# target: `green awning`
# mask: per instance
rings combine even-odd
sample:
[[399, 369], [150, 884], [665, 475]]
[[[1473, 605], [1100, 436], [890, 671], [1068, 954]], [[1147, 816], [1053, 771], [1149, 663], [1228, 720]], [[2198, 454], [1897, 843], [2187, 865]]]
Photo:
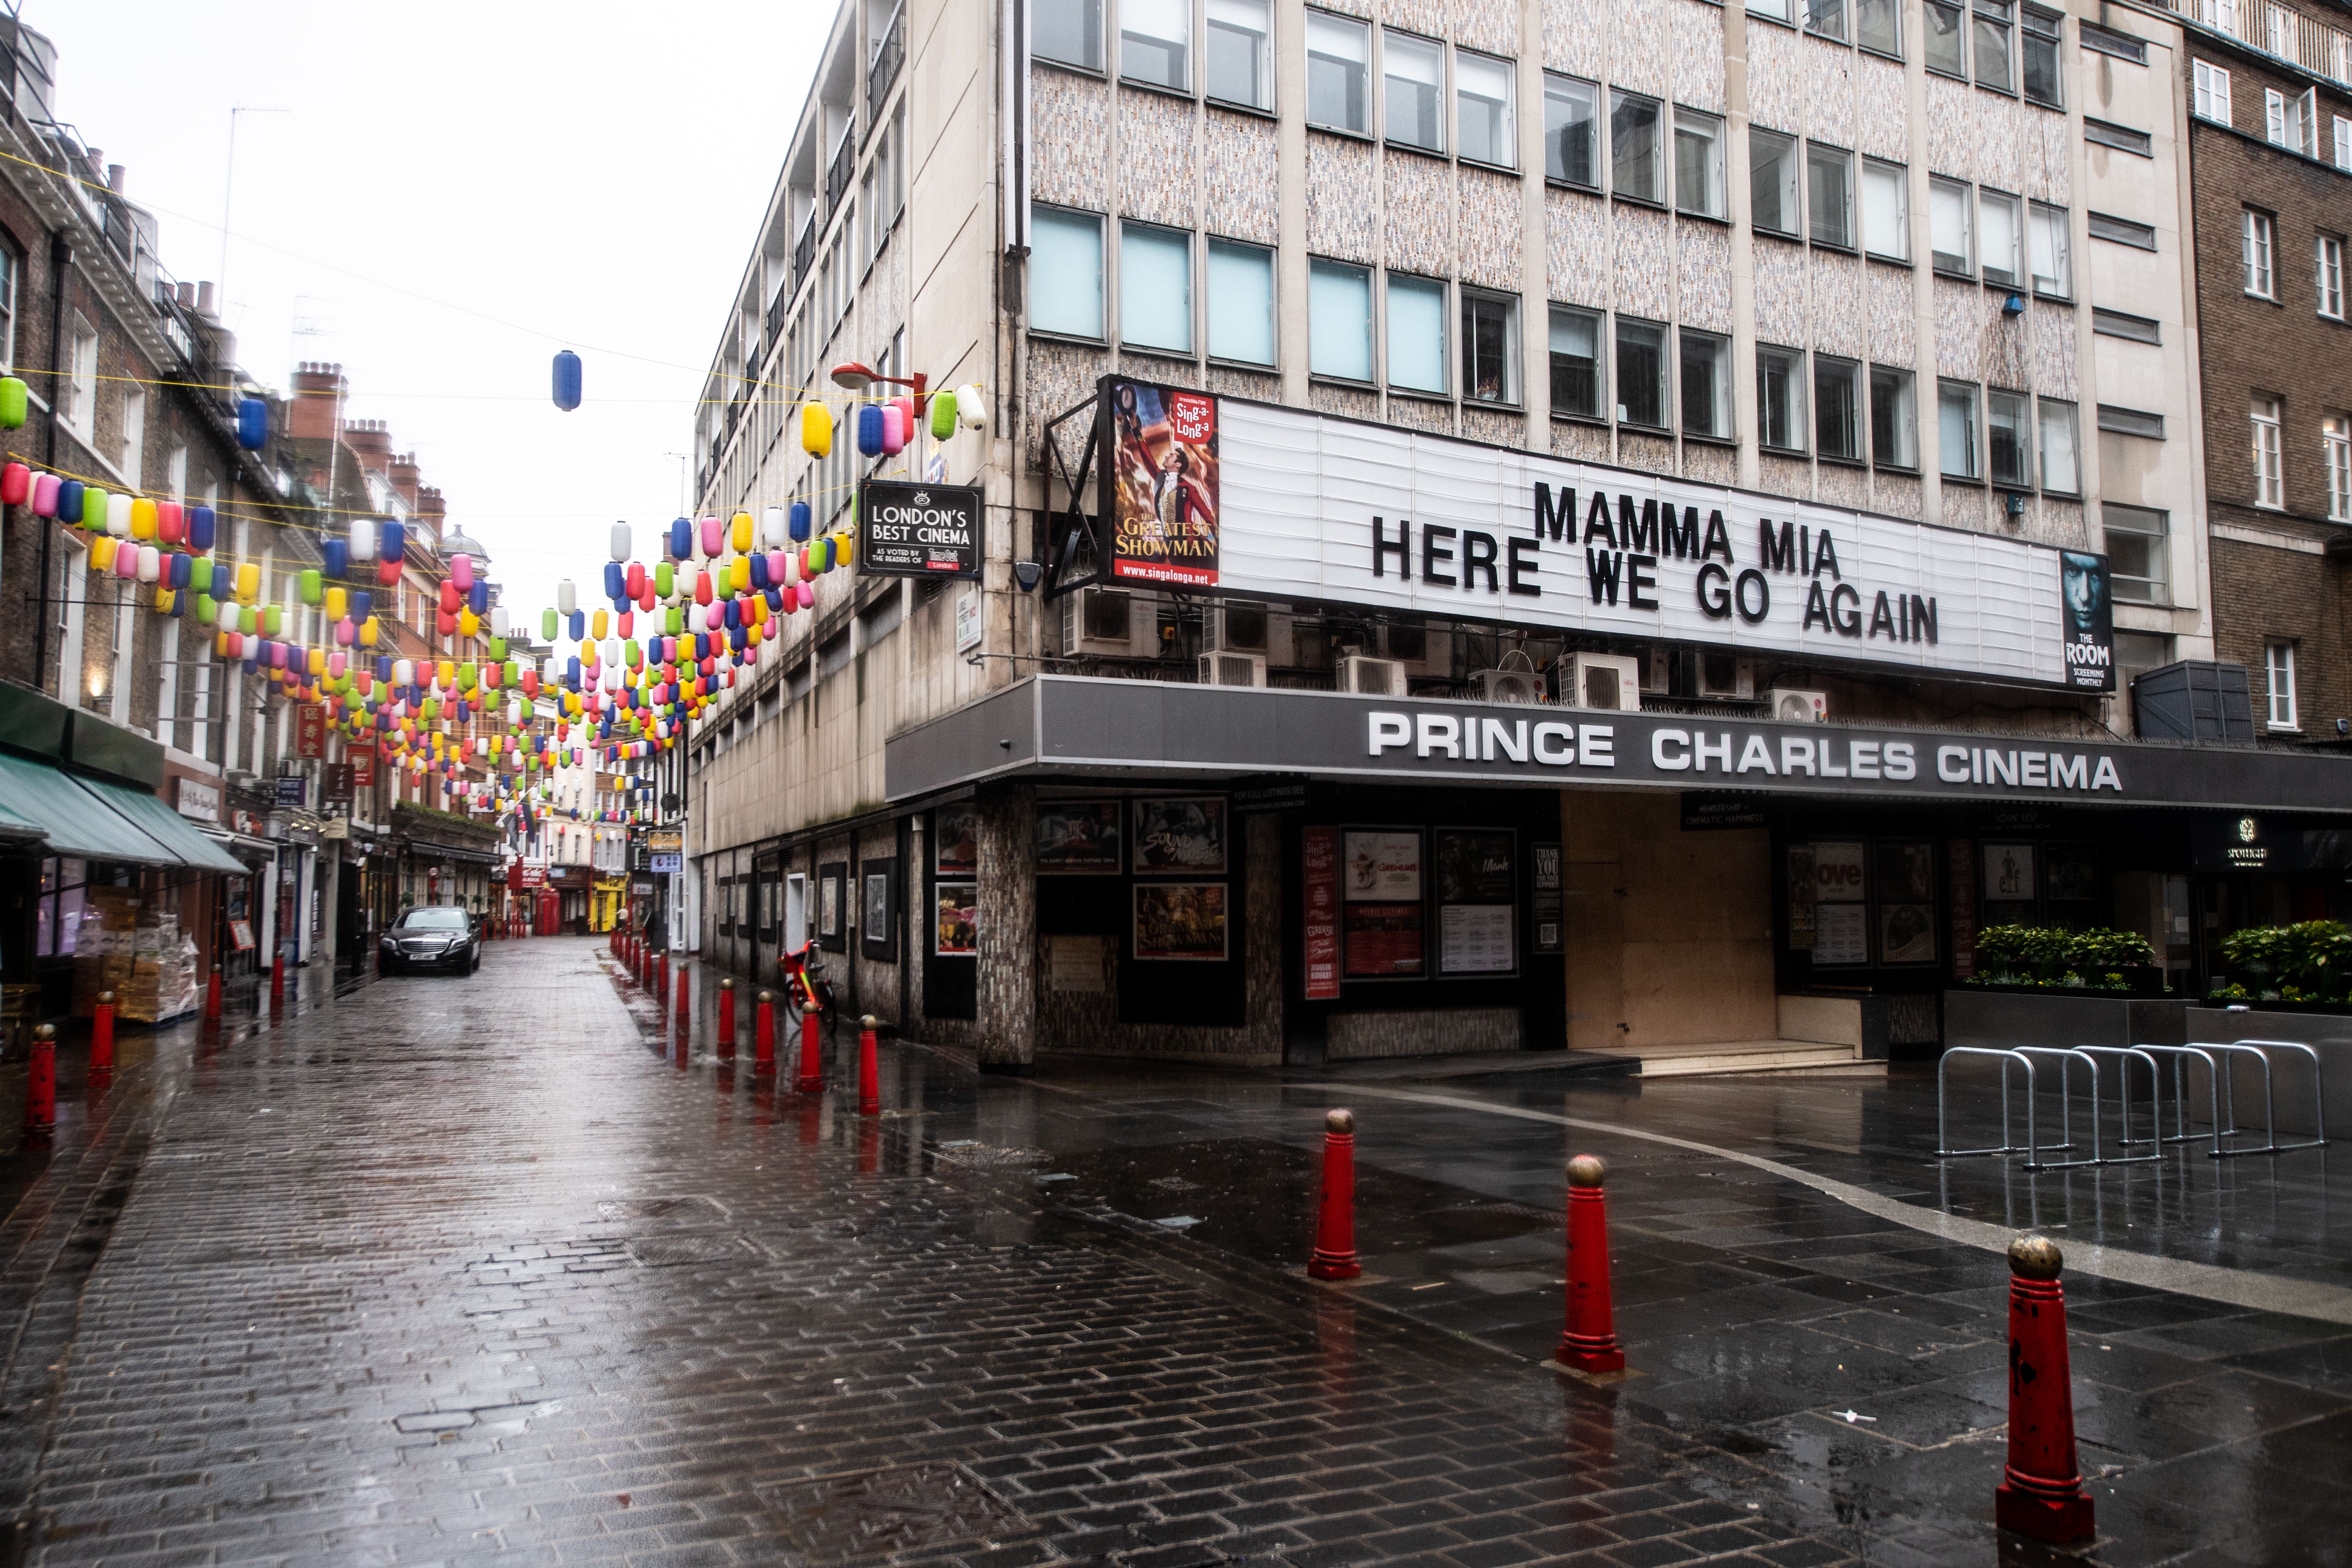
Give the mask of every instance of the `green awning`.
[[158, 843], [99, 802], [59, 769], [0, 752], [0, 813], [39, 828], [46, 836], [45, 854], [146, 864], [175, 864]]
[[71, 782], [93, 795], [160, 845], [179, 864], [200, 870], [244, 876], [249, 869], [156, 796], [91, 778], [75, 777]]

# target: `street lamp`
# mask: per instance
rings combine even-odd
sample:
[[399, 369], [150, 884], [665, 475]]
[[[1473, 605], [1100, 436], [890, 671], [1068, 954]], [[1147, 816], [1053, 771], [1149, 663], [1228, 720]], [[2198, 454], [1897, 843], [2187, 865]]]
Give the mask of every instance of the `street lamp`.
[[865, 392], [875, 382], [911, 388], [919, 413], [926, 398], [927, 376], [919, 372], [908, 377], [882, 375], [862, 363], [853, 361], [835, 365], [829, 374], [834, 384], [852, 393]]

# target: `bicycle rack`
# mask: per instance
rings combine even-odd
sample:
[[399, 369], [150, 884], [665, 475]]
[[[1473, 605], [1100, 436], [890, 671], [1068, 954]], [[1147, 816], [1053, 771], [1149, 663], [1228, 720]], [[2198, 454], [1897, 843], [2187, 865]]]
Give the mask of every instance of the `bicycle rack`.
[[[2213, 1157], [2221, 1158], [2222, 1136], [2221, 1109], [2225, 1099], [2231, 1096], [2227, 1075], [2210, 1054], [2213, 1047], [2200, 1044], [2178, 1046], [2142, 1043], [2132, 1048], [2172, 1063], [2177, 1131], [2169, 1135], [2161, 1133], [2160, 1113], [2157, 1123], [2159, 1144], [2180, 1143], [2211, 1138]], [[2210, 1134], [2189, 1131], [2187, 1115], [2186, 1069], [2191, 1061], [2201, 1062], [2208, 1071], [2210, 1104], [2213, 1114]], [[2232, 1098], [2229, 1135], [2236, 1135]]]
[[2023, 1058], [2057, 1058], [2059, 1067], [2062, 1106], [2062, 1142], [2048, 1146], [2053, 1152], [2074, 1149], [2071, 1122], [2071, 1065], [2079, 1058], [2090, 1074], [2090, 1158], [2047, 1162], [2039, 1158], [2041, 1150], [2033, 1145], [2032, 1128], [2029, 1124], [2028, 1161], [2023, 1168], [2030, 1171], [2066, 1169], [2106, 1163], [2101, 1153], [2098, 1117], [2100, 1075], [2096, 1059], [2079, 1047], [2013, 1047], [2014, 1053]]
[[[2084, 1046], [2074, 1048], [2080, 1054], [2095, 1058], [2101, 1056], [2116, 1057], [2120, 1126], [2118, 1146], [2126, 1151], [2135, 1145], [2148, 1145], [2147, 1153], [2122, 1152], [2105, 1162], [2116, 1164], [2158, 1161], [2161, 1157], [2160, 1093], [2162, 1079], [2161, 1068], [2154, 1056], [2138, 1047]], [[2131, 1137], [2129, 1083], [2133, 1058], [2146, 1064], [2150, 1074], [2150, 1136], [2142, 1140]], [[2095, 1130], [2096, 1104], [2095, 1100], [2093, 1112]]]
[[[2225, 1155], [2268, 1154], [2325, 1146], [2323, 1083], [2320, 1059], [2315, 1047], [2302, 1042], [2245, 1037], [2219, 1048], [2253, 1054], [2263, 1061], [2266, 1120], [2266, 1142], [2260, 1147], [2225, 1150]], [[2269, 1053], [2271, 1049], [2301, 1052], [2310, 1059], [2313, 1077], [2315, 1137], [2296, 1142], [2281, 1144], [2276, 1140], [2273, 1081]], [[2234, 1135], [2234, 1101], [2232, 1098], [2232, 1120]]]
[[[1944, 1052], [1938, 1065], [1937, 1158], [2008, 1154], [2032, 1150], [2035, 1141], [2035, 1069], [2032, 1061], [2020, 1051], [1976, 1047], [1953, 1047]], [[1948, 1069], [1953, 1058], [1965, 1056], [1992, 1058], [2001, 1063], [2001, 1098], [2002, 1142], [1999, 1145], [1970, 1149], [1950, 1148], [1946, 1119]], [[2029, 1143], [2022, 1149], [2011, 1142], [2010, 1110], [2010, 1068], [2012, 1063], [2024, 1070], [2026, 1085], [2026, 1117]]]

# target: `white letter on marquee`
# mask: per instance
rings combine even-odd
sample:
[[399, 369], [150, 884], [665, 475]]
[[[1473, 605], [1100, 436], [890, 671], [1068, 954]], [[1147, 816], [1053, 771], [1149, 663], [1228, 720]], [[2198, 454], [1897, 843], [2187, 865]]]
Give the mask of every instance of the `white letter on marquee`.
[[1387, 747], [1409, 744], [1412, 733], [1412, 723], [1408, 716], [1398, 713], [1375, 712], [1370, 715], [1370, 755], [1380, 756]]

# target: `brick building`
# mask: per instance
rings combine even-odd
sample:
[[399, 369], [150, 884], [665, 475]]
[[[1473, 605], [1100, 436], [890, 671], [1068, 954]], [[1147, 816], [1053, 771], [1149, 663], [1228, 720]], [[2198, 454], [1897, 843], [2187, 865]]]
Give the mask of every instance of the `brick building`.
[[2352, 233], [2352, 18], [2338, 5], [2185, 0], [2187, 73], [2200, 368], [2217, 657], [2247, 667], [2257, 735], [2276, 745], [2336, 744], [2352, 720], [2352, 331], [2346, 305], [2346, 250]]

